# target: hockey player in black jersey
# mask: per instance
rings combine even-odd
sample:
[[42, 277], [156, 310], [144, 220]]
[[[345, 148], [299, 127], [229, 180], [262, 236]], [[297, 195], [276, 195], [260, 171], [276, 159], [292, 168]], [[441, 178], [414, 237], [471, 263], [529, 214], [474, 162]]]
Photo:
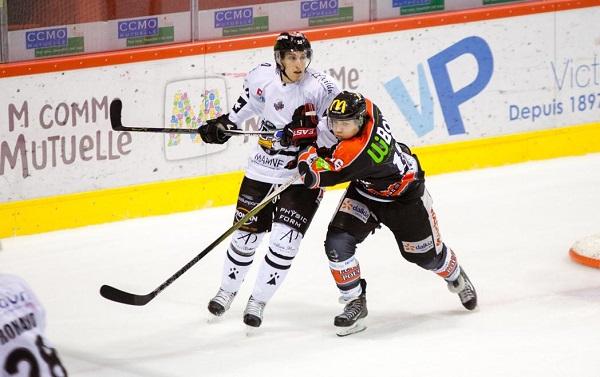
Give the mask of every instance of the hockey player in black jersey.
[[417, 158], [406, 145], [397, 142], [392, 135], [390, 127], [377, 106], [360, 94], [344, 91], [336, 96], [329, 107], [327, 116], [330, 129], [340, 142], [329, 150], [312, 146], [302, 151], [298, 160], [299, 171], [304, 175], [304, 184], [310, 188], [330, 186], [351, 181], [328, 228], [325, 247], [332, 275], [346, 305], [343, 312], [334, 319], [338, 335], [343, 336], [364, 330], [363, 318], [367, 317], [366, 294], [366, 280], [362, 278], [359, 264], [355, 256], [356, 246], [381, 224], [385, 225], [393, 232], [402, 255], [405, 259], [437, 274], [447, 282], [448, 289], [453, 293], [457, 293], [463, 306], [470, 311], [477, 307], [477, 297], [475, 288], [458, 262], [455, 254], [442, 240], [431, 198], [425, 187], [425, 177]]

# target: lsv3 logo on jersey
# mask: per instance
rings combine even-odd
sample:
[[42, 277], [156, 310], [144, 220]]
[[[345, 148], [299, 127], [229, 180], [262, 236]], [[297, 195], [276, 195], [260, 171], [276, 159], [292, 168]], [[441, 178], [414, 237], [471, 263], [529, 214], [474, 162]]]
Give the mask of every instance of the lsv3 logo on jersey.
[[294, 136], [301, 136], [299, 137], [308, 136], [316, 136], [317, 132], [316, 128], [313, 128], [309, 129], [296, 129], [292, 130]]
[[[494, 65], [492, 52], [488, 44], [483, 38], [476, 36], [471, 36], [460, 41], [429, 58], [427, 62], [445, 122], [449, 135], [465, 134], [465, 130], [459, 106], [475, 97], [488, 85], [493, 73]], [[384, 83], [384, 87], [406, 119], [417, 136], [421, 137], [434, 130], [434, 106], [433, 99], [422, 62], [417, 67], [420, 107], [415, 103], [401, 78], [397, 77]], [[477, 65], [475, 73], [470, 68], [470, 63], [465, 70], [462, 58], [460, 64], [455, 64], [455, 60], [469, 55], [474, 58]], [[474, 77], [471, 82], [461, 88], [455, 88], [452, 81], [457, 82], [457, 77], [461, 76]]]

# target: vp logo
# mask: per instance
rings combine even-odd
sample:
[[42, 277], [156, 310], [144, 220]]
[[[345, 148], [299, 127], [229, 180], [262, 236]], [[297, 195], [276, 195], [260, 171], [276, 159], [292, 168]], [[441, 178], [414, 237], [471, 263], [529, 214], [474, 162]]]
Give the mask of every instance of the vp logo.
[[[463, 103], [474, 97], [483, 90], [490, 81], [493, 71], [493, 58], [491, 50], [485, 40], [479, 37], [473, 36], [462, 40], [428, 59], [428, 64], [449, 135], [464, 134], [465, 130], [459, 107]], [[397, 77], [383, 84], [386, 90], [405, 117], [416, 134], [420, 137], [428, 133], [434, 129], [433, 109], [433, 98], [426, 79], [422, 62], [417, 66], [419, 85], [421, 113], [417, 108], [401, 79]], [[453, 87], [448, 65], [457, 58], [468, 54], [475, 58], [478, 69], [475, 79], [467, 85], [459, 89]]]

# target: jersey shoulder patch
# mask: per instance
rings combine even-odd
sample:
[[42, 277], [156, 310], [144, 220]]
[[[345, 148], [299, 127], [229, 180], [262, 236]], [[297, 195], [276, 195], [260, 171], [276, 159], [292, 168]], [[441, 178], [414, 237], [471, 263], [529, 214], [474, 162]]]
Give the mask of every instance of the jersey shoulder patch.
[[262, 63], [256, 67], [251, 70], [248, 74], [246, 80], [252, 83], [267, 82], [273, 80], [274, 77], [278, 77], [274, 66], [269, 63]]

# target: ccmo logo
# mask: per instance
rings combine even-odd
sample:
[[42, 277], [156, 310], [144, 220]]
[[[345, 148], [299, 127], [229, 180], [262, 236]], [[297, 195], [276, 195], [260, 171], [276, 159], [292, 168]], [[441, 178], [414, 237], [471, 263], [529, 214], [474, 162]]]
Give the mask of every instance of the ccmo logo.
[[338, 14], [339, 4], [338, 0], [314, 0], [310, 1], [301, 1], [301, 18], [319, 17], [336, 15]]
[[214, 15], [215, 28], [229, 27], [233, 26], [250, 25], [253, 23], [253, 8], [249, 7], [247, 8], [242, 8], [219, 11], [215, 12]]
[[154, 17], [154, 18], [139, 19], [135, 20], [130, 20], [122, 21], [118, 22], [118, 28], [119, 38], [127, 38], [143, 36], [159, 34], [158, 33], [159, 28], [158, 23], [158, 18]]
[[26, 32], [26, 43], [27, 49], [46, 47], [59, 46], [66, 46], [68, 34], [67, 33], [67, 28], [54, 28], [52, 29], [48, 29]]

